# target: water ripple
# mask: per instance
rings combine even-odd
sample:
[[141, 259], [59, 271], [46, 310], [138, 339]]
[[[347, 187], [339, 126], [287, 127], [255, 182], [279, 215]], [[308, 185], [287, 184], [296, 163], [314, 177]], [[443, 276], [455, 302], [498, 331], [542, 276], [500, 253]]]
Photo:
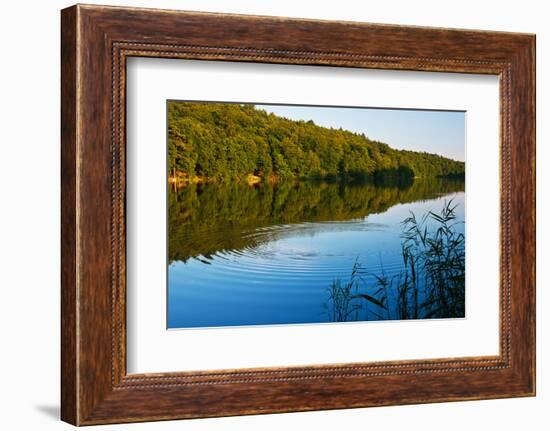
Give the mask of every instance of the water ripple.
[[[320, 322], [328, 318], [324, 313], [322, 304], [326, 305], [328, 289], [333, 280], [349, 281], [354, 262], [359, 262], [365, 274], [367, 286], [374, 286], [374, 275], [397, 276], [402, 269], [400, 222], [412, 212], [423, 214], [440, 206], [441, 201], [437, 199], [394, 206], [384, 213], [343, 221], [324, 221], [292, 223], [281, 222], [265, 227], [265, 219], [245, 226], [227, 219], [223, 225], [203, 225], [176, 239], [187, 245], [189, 250], [202, 253], [182, 253], [170, 263], [168, 273], [169, 283], [168, 296], [170, 327], [219, 326], [241, 324]], [[458, 197], [463, 204], [463, 194]]]

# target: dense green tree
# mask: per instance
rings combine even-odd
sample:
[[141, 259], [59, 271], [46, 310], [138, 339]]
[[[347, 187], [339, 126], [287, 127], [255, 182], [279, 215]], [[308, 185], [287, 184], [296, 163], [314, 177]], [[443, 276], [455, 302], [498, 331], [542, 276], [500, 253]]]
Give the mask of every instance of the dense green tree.
[[198, 103], [170, 101], [168, 105], [168, 161], [171, 174], [219, 180], [241, 179], [251, 174], [266, 178], [273, 176], [283, 178], [303, 178], [310, 177], [332, 179], [387, 181], [391, 179], [402, 181], [417, 177], [432, 177], [443, 176], [460, 177], [464, 175], [464, 163], [433, 154], [393, 149], [385, 143], [371, 140], [363, 134], [318, 126], [312, 121], [296, 121], [276, 116], [249, 104]]

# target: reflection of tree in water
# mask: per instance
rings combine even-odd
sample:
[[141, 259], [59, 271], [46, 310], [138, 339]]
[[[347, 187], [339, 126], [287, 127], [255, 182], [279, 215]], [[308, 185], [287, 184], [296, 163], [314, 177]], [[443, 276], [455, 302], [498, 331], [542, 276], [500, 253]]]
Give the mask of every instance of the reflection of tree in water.
[[[412, 184], [395, 186], [384, 186], [369, 184], [294, 182], [281, 182], [273, 185], [262, 183], [254, 187], [237, 183], [189, 185], [176, 191], [169, 190], [169, 261], [185, 261], [191, 257], [203, 256], [207, 258], [217, 252], [243, 249], [255, 246], [272, 239], [285, 232], [285, 225], [309, 222], [345, 221], [364, 217], [371, 214], [384, 212], [396, 204], [431, 199], [450, 193], [464, 190], [464, 182], [437, 178], [415, 180]], [[264, 234], [257, 234], [260, 228], [266, 228]]]

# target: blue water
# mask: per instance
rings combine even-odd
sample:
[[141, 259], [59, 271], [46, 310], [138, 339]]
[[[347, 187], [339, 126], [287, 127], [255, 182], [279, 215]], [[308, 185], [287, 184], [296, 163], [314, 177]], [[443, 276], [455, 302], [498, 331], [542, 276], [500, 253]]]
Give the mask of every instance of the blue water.
[[[330, 220], [330, 211], [322, 216], [314, 212], [321, 203], [314, 204], [301, 215], [285, 217], [297, 204], [282, 207], [281, 214], [273, 215], [273, 209], [269, 209], [269, 217], [257, 216], [258, 222], [239, 223], [243, 215], [236, 208], [235, 200], [220, 200], [218, 194], [207, 203], [204, 190], [198, 190], [179, 198], [184, 202], [174, 203], [169, 210], [184, 216], [176, 221], [171, 220], [171, 229], [182, 228], [182, 233], [172, 233], [177, 240], [171, 247], [180, 247], [168, 267], [168, 328], [220, 327], [227, 326], [319, 323], [332, 321], [327, 309], [328, 288], [335, 279], [348, 280], [355, 261], [368, 273], [392, 275], [399, 273], [403, 265], [401, 250], [401, 222], [412, 212], [419, 216], [431, 211], [438, 213], [446, 201], [453, 198], [459, 222], [464, 220], [464, 192], [420, 193], [418, 199], [404, 197], [349, 211], [350, 220], [340, 211], [336, 220]], [[210, 224], [204, 220], [206, 207], [210, 213], [223, 212], [230, 208], [230, 213]], [[255, 190], [244, 206], [248, 214], [257, 204]], [[464, 224], [457, 224], [457, 230], [464, 233]], [[323, 201], [323, 188], [319, 202]], [[280, 223], [286, 218], [292, 221]], [[177, 227], [177, 223], [189, 224]]]

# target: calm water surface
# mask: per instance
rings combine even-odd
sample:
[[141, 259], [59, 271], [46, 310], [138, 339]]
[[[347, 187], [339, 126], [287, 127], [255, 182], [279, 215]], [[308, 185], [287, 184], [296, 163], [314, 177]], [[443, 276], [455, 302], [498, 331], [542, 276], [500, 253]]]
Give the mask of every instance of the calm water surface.
[[[168, 328], [183, 328], [273, 324], [319, 323], [332, 321], [327, 310], [328, 287], [336, 279], [347, 280], [355, 262], [359, 262], [367, 273], [392, 275], [399, 272], [403, 264], [401, 252], [401, 222], [413, 212], [419, 217], [430, 211], [439, 213], [445, 202], [454, 199], [458, 221], [464, 221], [464, 183], [434, 179], [429, 181], [416, 180], [412, 185], [397, 187], [377, 187], [373, 185], [355, 185], [298, 183], [256, 186], [238, 185], [191, 185], [169, 194]], [[464, 224], [458, 224], [456, 229], [464, 233]]]

